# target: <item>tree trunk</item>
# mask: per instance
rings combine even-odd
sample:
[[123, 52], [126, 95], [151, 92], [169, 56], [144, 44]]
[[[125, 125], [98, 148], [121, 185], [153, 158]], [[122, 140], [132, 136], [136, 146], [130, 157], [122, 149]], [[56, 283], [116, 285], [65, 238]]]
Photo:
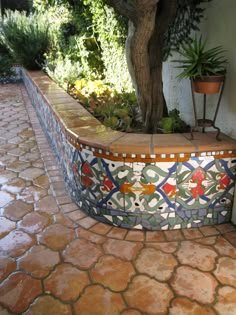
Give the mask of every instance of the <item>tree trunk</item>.
[[126, 8], [127, 2], [120, 0], [107, 0], [107, 3], [111, 5], [120, 13], [129, 17], [129, 35], [126, 42], [126, 52], [128, 68], [135, 88], [137, 98], [141, 111], [146, 134], [147, 133], [156, 133], [159, 121], [163, 118], [163, 113], [167, 115], [167, 109], [163, 91], [162, 71], [164, 34], [173, 18], [175, 17], [177, 6], [177, 0], [136, 0], [129, 2], [134, 4]]

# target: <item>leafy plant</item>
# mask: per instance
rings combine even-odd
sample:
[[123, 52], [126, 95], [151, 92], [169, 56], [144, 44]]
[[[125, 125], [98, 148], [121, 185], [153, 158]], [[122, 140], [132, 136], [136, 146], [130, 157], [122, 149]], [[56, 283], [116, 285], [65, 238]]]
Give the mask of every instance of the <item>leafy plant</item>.
[[224, 56], [224, 52], [222, 46], [217, 46], [213, 48], [207, 49], [206, 46], [207, 40], [203, 41], [202, 36], [198, 37], [200, 38], [195, 37], [195, 39], [190, 43], [182, 45], [182, 49], [178, 52], [185, 58], [183, 59], [173, 61], [183, 64], [176, 68], [183, 68], [183, 70], [178, 76], [179, 79], [188, 78], [194, 78], [198, 76], [220, 75], [225, 73], [226, 69], [225, 69], [227, 61]]
[[130, 132], [134, 126], [138, 126], [138, 122], [135, 119], [137, 115], [133, 115], [136, 104], [136, 98], [134, 93], [119, 93], [113, 88], [105, 84], [101, 80], [89, 81], [84, 79], [76, 80], [74, 85], [74, 89], [72, 89], [72, 93], [74, 97], [79, 99], [90, 112], [101, 121], [104, 125], [113, 129], [126, 131]]
[[48, 62], [44, 69], [53, 80], [58, 83], [59, 87], [60, 86], [69, 92], [70, 88], [74, 86], [74, 82], [80, 77], [82, 72], [82, 68], [79, 62], [72, 62], [70, 59], [67, 58], [63, 59], [54, 61]]
[[9, 52], [3, 43], [0, 40], [0, 78], [7, 78], [15, 74], [15, 73], [12, 69], [12, 65], [14, 61]]
[[4, 17], [1, 22], [0, 33], [3, 42], [9, 50], [11, 54], [17, 62], [29, 69], [37, 69], [42, 67], [45, 58], [44, 55], [47, 50], [49, 46], [50, 41], [49, 30], [49, 24], [45, 16], [33, 14], [28, 17], [25, 12], [12, 11], [7, 10]]
[[164, 133], [179, 133], [188, 132], [190, 128], [180, 117], [180, 114], [179, 110], [175, 109], [174, 109], [169, 112], [169, 117], [163, 117], [159, 124], [159, 129]]

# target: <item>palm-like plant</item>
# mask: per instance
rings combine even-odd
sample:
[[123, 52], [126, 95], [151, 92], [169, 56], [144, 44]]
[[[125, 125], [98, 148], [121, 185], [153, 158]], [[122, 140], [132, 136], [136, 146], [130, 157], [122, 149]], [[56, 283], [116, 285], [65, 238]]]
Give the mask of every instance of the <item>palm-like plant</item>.
[[206, 76], [219, 75], [224, 75], [226, 71], [226, 65], [227, 61], [224, 55], [224, 51], [221, 45], [210, 49], [206, 49], [206, 45], [207, 41], [203, 41], [202, 36], [198, 37], [200, 38], [195, 37], [193, 41], [187, 44], [183, 44], [179, 52], [183, 59], [173, 61], [182, 64], [176, 67], [179, 68], [183, 68], [183, 71], [177, 76], [179, 79], [188, 78], [193, 78]]

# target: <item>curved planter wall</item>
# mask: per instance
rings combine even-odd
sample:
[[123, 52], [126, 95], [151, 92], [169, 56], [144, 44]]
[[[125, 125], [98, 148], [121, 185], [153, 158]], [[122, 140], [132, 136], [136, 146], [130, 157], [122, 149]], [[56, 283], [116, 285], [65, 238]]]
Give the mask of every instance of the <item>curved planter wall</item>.
[[189, 141], [189, 134], [156, 135], [138, 134], [128, 134], [111, 130], [105, 127], [92, 116], [79, 104], [45, 75], [41, 72], [28, 72], [22, 69], [22, 77], [33, 104], [60, 163], [64, 178], [72, 197], [82, 210], [92, 217], [100, 221], [122, 227], [138, 229], [160, 230], [188, 228], [231, 221], [231, 215], [235, 181], [236, 149], [236, 142], [224, 135], [221, 142], [216, 141], [213, 134], [198, 134], [195, 140]]

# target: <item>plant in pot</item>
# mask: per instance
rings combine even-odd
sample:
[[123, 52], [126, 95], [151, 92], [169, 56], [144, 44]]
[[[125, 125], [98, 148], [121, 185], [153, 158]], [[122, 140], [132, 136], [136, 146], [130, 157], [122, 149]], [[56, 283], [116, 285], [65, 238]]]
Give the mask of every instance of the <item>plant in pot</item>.
[[200, 38], [195, 37], [195, 39], [189, 43], [183, 44], [179, 52], [183, 59], [173, 61], [182, 64], [176, 67], [184, 69], [177, 77], [180, 79], [187, 78], [191, 78], [194, 91], [198, 93], [209, 94], [214, 94], [219, 92], [220, 87], [222, 83], [225, 79], [227, 59], [224, 56], [224, 52], [222, 46], [217, 46], [213, 48], [207, 49], [206, 46], [207, 40], [203, 41], [202, 36], [198, 37]]

